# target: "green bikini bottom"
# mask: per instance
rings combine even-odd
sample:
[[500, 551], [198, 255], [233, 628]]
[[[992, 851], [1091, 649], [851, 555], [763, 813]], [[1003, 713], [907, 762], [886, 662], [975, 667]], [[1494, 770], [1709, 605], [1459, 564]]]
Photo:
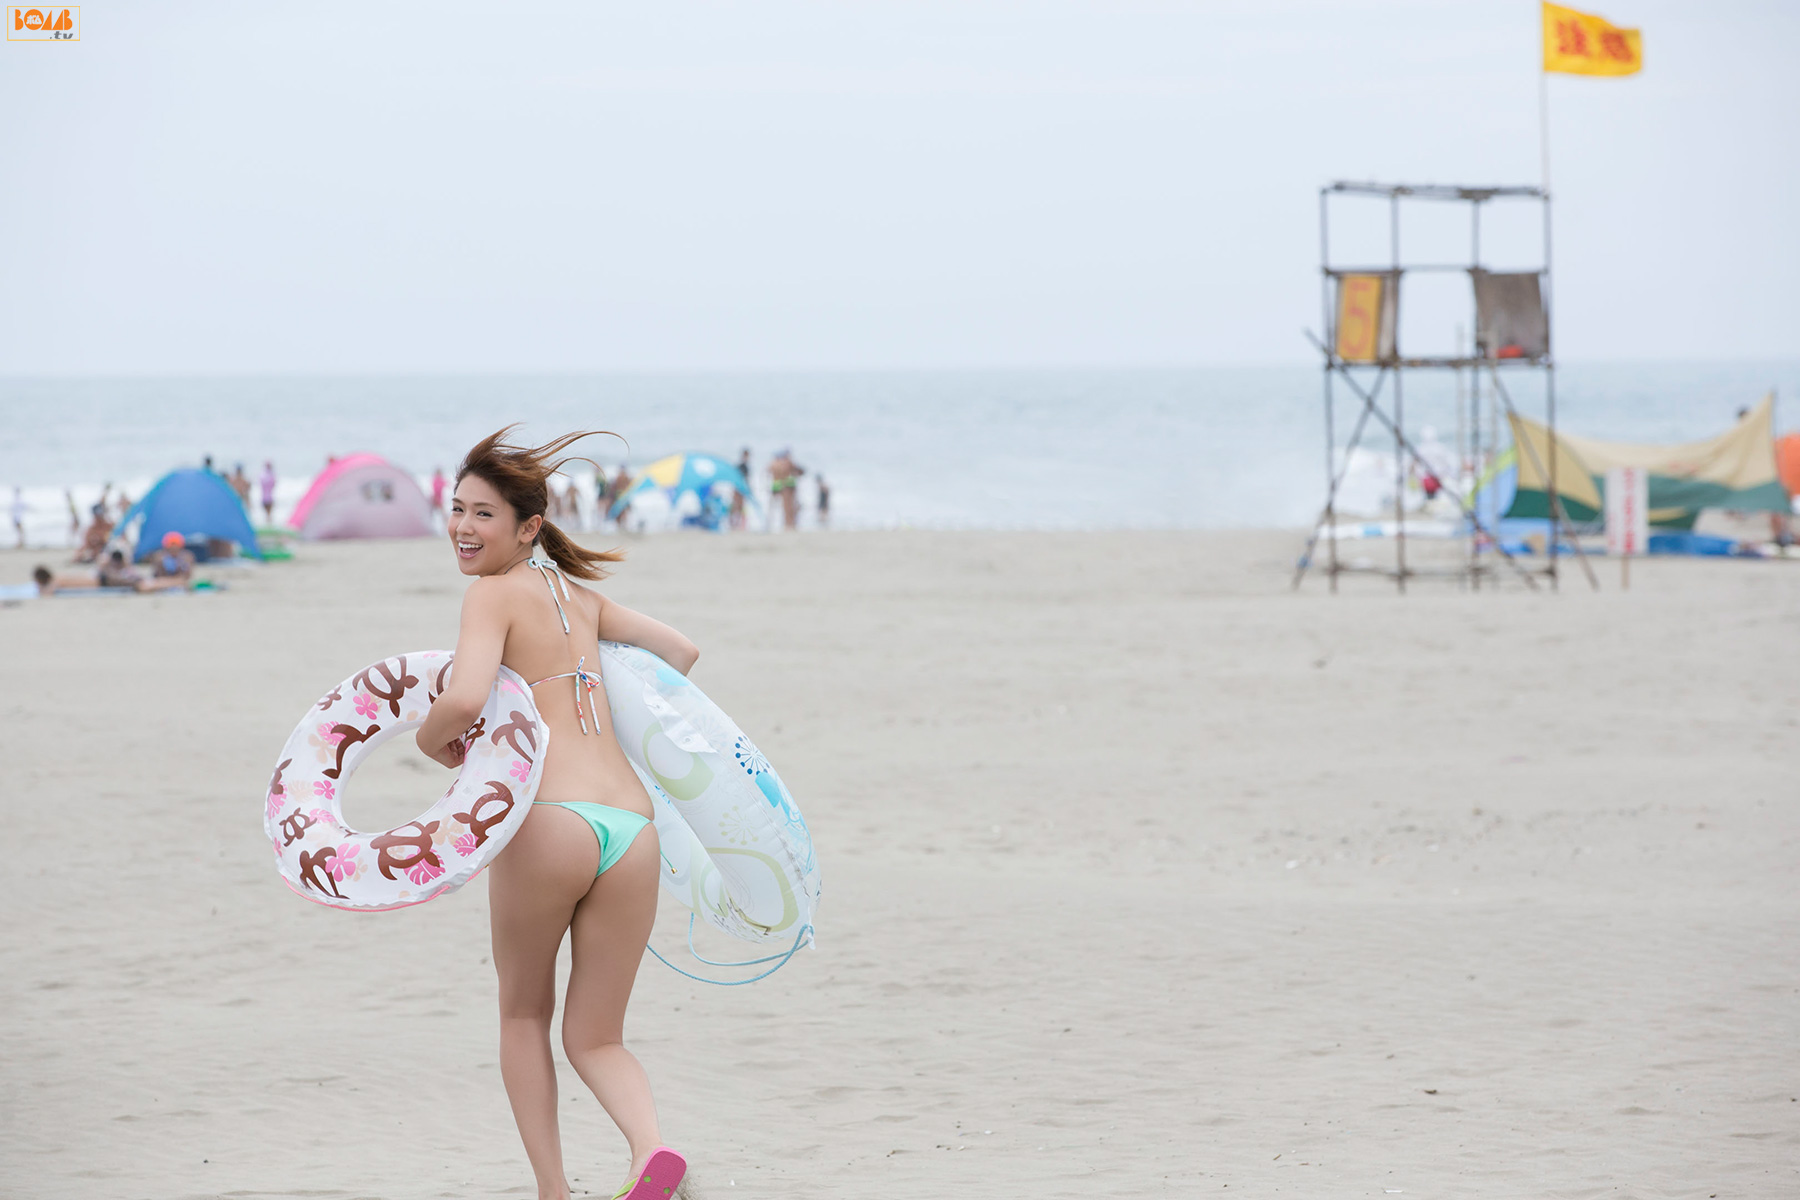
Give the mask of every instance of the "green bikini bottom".
[[642, 829], [651, 824], [651, 820], [633, 811], [587, 802], [557, 802], [533, 801], [534, 805], [547, 805], [564, 808], [581, 817], [593, 831], [599, 843], [600, 855], [596, 878], [614, 865], [628, 850]]

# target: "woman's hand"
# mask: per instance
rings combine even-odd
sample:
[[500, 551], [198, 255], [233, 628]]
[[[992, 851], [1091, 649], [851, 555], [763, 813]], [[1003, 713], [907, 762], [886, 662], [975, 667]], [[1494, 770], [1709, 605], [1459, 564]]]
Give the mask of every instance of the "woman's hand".
[[458, 769], [462, 766], [466, 753], [466, 745], [460, 737], [439, 746], [434, 752], [419, 735], [425, 733], [422, 725], [415, 737], [415, 741], [421, 752], [434, 761], [449, 769]]

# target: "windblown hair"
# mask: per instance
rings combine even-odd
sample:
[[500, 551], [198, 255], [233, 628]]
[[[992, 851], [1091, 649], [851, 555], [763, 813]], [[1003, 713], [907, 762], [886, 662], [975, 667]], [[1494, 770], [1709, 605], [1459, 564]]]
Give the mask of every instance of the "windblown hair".
[[[548, 478], [570, 461], [591, 461], [578, 456], [554, 457], [577, 441], [591, 435], [619, 436], [608, 431], [573, 432], [536, 447], [519, 447], [504, 440], [517, 423], [502, 428], [473, 446], [457, 469], [456, 482], [472, 474], [493, 486], [510, 505], [521, 522], [548, 511]], [[546, 518], [537, 536], [537, 542], [568, 576], [595, 581], [608, 575], [608, 566], [625, 558], [622, 550], [596, 551], [582, 547]]]

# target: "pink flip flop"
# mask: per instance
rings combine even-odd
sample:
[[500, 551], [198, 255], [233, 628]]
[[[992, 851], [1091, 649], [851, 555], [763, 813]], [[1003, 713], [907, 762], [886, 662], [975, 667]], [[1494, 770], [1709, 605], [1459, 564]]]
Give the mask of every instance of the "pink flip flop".
[[686, 1173], [687, 1163], [681, 1155], [666, 1147], [659, 1147], [651, 1155], [639, 1177], [614, 1196], [613, 1200], [670, 1200]]

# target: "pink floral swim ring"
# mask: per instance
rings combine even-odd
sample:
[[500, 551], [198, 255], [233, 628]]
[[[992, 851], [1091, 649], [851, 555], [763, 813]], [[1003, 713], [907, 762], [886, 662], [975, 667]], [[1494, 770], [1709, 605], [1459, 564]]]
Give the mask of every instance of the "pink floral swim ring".
[[421, 903], [460, 888], [489, 864], [522, 825], [538, 786], [550, 734], [523, 679], [503, 666], [476, 721], [464, 736], [466, 755], [458, 776], [444, 795], [416, 819], [384, 832], [351, 830], [341, 815], [344, 790], [357, 767], [379, 744], [418, 727], [449, 681], [453, 654], [434, 649], [381, 660], [349, 677], [321, 698], [300, 721], [281, 752], [266, 793], [264, 822], [282, 879], [299, 895], [324, 905], [353, 911], [382, 911]]

